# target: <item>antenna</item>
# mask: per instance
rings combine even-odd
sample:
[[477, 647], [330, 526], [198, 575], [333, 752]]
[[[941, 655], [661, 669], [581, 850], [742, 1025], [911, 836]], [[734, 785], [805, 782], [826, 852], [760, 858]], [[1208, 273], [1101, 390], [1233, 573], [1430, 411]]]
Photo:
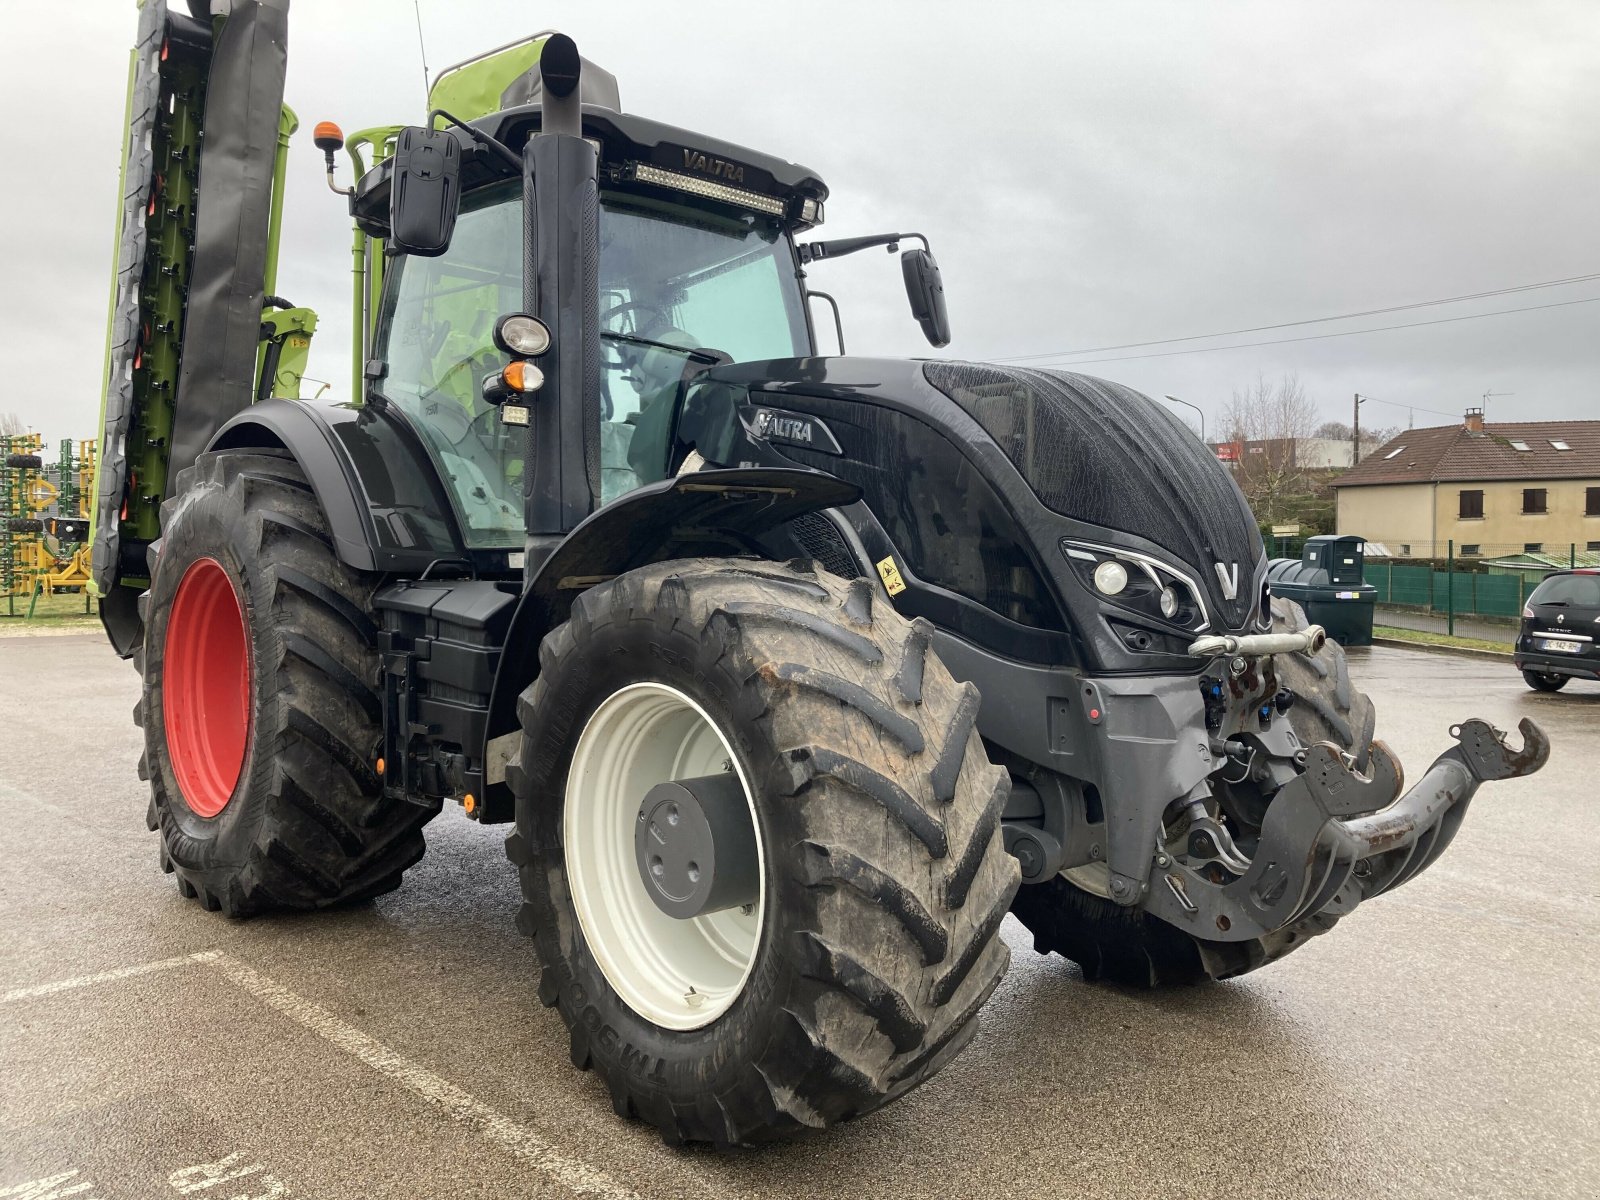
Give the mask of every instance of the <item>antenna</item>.
[[1495, 396], [1506, 397], [1515, 395], [1515, 393], [1503, 392], [1495, 392], [1491, 390], [1486, 390], [1482, 397], [1484, 413], [1486, 417], [1489, 399]]
[[426, 57], [426, 51], [420, 12], [420, 0], [414, 0], [414, 10], [416, 18], [420, 52], [424, 77], [425, 107], [431, 94], [431, 87]]

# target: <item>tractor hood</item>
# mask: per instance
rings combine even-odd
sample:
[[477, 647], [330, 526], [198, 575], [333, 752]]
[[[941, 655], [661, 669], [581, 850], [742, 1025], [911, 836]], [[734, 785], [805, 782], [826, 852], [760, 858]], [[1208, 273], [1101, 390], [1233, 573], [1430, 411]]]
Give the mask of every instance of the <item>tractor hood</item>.
[[[781, 436], [780, 417], [767, 418], [775, 448], [809, 465], [850, 475], [847, 464], [820, 442], [846, 440], [853, 431], [837, 428], [852, 406], [877, 406], [912, 416], [954, 443], [1007, 501], [1041, 560], [1059, 560], [1059, 549], [1041, 544], [1049, 534], [1092, 541], [1160, 557], [1184, 568], [1203, 589], [1217, 627], [1241, 628], [1255, 613], [1265, 561], [1261, 537], [1249, 507], [1224, 465], [1169, 410], [1130, 388], [1081, 374], [956, 361], [889, 360], [845, 357], [735, 364], [710, 371], [702, 380], [737, 386], [755, 403], [816, 414], [827, 427], [810, 446]], [[912, 441], [875, 435], [870, 452], [881, 471], [912, 484], [917, 466]], [[1042, 507], [1046, 519], [1034, 521], [1025, 510]]]

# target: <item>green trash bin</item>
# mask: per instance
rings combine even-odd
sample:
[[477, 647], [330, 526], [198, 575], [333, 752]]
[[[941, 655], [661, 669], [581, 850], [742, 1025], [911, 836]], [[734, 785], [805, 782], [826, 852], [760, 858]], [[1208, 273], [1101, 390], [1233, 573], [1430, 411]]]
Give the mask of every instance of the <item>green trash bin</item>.
[[1331, 638], [1345, 646], [1371, 645], [1376, 588], [1363, 580], [1364, 538], [1351, 535], [1321, 535], [1307, 539], [1301, 559], [1276, 559], [1269, 562], [1268, 585], [1270, 593], [1300, 603], [1311, 622], [1323, 626]]

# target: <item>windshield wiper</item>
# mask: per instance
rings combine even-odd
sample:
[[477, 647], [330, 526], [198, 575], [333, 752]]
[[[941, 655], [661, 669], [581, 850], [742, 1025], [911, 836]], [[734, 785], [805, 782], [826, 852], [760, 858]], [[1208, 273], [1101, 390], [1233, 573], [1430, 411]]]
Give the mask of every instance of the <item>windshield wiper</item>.
[[712, 366], [722, 365], [727, 356], [714, 351], [689, 348], [632, 334], [610, 331], [603, 331], [600, 337], [653, 348], [665, 349], [694, 359]]

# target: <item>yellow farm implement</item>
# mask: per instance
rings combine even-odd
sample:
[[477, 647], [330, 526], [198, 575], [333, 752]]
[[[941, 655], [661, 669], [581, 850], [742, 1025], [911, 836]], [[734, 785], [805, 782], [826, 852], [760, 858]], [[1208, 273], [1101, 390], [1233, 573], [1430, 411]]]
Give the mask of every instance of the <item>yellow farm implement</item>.
[[28, 599], [27, 615], [32, 616], [39, 596], [82, 592], [88, 612], [90, 559], [89, 518], [93, 500], [96, 442], [62, 440], [56, 460], [48, 464], [43, 456], [44, 443], [37, 433], [0, 438], [0, 596], [6, 600], [6, 615], [16, 616], [19, 597]]

